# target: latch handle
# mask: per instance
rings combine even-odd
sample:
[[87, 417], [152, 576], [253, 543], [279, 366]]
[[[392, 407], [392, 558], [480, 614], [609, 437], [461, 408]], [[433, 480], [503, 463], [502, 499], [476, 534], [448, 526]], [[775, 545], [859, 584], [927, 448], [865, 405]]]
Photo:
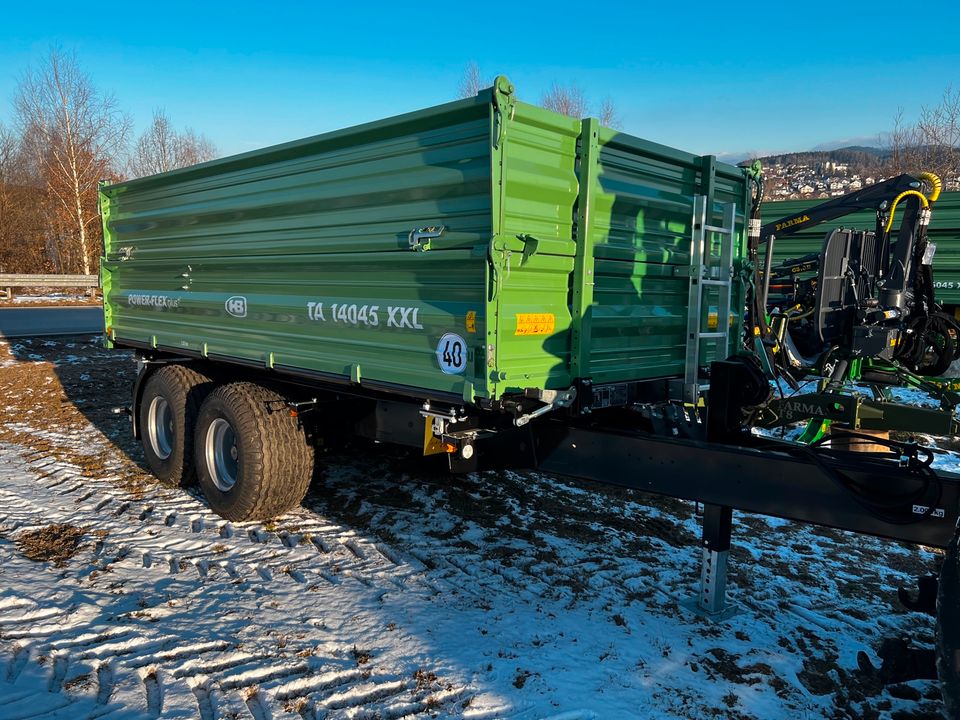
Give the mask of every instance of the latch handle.
[[409, 244], [409, 249], [418, 252], [425, 252], [431, 248], [431, 240], [440, 237], [445, 230], [445, 226], [442, 225], [438, 226], [432, 226], [414, 229], [409, 234], [408, 240]]

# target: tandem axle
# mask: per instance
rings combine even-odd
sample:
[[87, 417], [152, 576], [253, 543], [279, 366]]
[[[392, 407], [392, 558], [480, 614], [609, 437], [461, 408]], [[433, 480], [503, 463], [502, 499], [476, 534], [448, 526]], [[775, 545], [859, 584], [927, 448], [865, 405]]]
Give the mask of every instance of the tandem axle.
[[[734, 509], [940, 548], [950, 545], [960, 518], [960, 475], [932, 470], [933, 451], [910, 441], [885, 441], [884, 452], [854, 452], [857, 440], [879, 441], [873, 436], [861, 436], [855, 428], [870, 428], [873, 415], [863, 408], [883, 407], [888, 421], [920, 423], [924, 432], [955, 431], [954, 411], [861, 401], [852, 395], [820, 394], [798, 418], [780, 409], [779, 421], [795, 421], [818, 415], [830, 398], [842, 398], [860, 414], [845, 410], [842, 419], [857, 421], [843, 429], [836, 422], [832, 434], [807, 445], [754, 433], [746, 420], [756, 414], [746, 403], [757, 397], [749, 388], [753, 379], [750, 365], [737, 359], [712, 363], [706, 402], [698, 410], [669, 402], [636, 405], [637, 409], [611, 408], [584, 414], [571, 407], [544, 405], [555, 412], [537, 415], [531, 421], [514, 423], [504, 413], [480, 412], [444, 400], [429, 402], [361, 388], [262, 374], [238, 366], [212, 365], [187, 357], [153, 353], [142, 358], [130, 411], [134, 433], [149, 450], [158, 422], [144, 407], [150, 380], [175, 371], [189, 371], [193, 384], [184, 386], [198, 407], [212, 390], [237, 383], [259, 384], [281, 399], [262, 406], [264, 415], [281, 414], [310, 441], [337, 436], [356, 437], [410, 447], [428, 454], [445, 454], [454, 473], [491, 469], [531, 469], [704, 503], [711, 537], [704, 547], [729, 546], [729, 525], [722, 516]], [[851, 449], [830, 445], [830, 438], [852, 441]], [[713, 508], [719, 508], [721, 519], [714, 524]]]

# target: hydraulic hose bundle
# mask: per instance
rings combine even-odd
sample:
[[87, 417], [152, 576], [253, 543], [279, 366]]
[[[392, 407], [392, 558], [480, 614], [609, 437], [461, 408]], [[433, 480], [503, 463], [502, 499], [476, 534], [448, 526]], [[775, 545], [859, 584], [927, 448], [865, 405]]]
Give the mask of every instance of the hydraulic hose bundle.
[[923, 262], [929, 246], [926, 235], [933, 204], [940, 198], [942, 183], [939, 177], [932, 173], [922, 172], [917, 177], [931, 185], [931, 192], [927, 195], [915, 190], [904, 191], [897, 196], [891, 205], [885, 230], [889, 231], [893, 224], [895, 210], [902, 199], [912, 195], [917, 196], [922, 206], [918, 241], [916, 249], [917, 265], [914, 292], [915, 298], [925, 305], [924, 311], [916, 314], [908, 322], [900, 338], [896, 358], [910, 369], [922, 375], [941, 376], [955, 360], [960, 359], [960, 323], [952, 316], [944, 312], [935, 301], [932, 271], [932, 252], [928, 262]]

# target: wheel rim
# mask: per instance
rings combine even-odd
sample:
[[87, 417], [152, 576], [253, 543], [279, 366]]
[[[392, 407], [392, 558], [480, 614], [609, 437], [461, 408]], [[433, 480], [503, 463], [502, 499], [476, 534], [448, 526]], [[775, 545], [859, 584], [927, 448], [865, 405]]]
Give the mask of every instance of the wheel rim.
[[207, 429], [205, 440], [205, 457], [208, 472], [215, 486], [222, 492], [227, 492], [235, 485], [237, 478], [239, 453], [236, 443], [236, 435], [233, 428], [228, 421], [222, 418], [216, 418]]
[[170, 405], [164, 397], [156, 396], [150, 403], [148, 412], [147, 429], [148, 437], [152, 451], [161, 460], [165, 460], [170, 457], [173, 447], [174, 430], [173, 423], [173, 415]]

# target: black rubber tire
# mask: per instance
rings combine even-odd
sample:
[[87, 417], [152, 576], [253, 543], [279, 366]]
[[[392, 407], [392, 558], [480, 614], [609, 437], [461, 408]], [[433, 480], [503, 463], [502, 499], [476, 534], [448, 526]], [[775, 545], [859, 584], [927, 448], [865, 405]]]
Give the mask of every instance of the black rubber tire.
[[[298, 506], [307, 492], [314, 469], [314, 447], [309, 444], [297, 418], [289, 413], [283, 396], [262, 386], [248, 382], [236, 382], [219, 387], [208, 396], [201, 407], [196, 426], [194, 444], [199, 483], [212, 510], [225, 519], [233, 521], [267, 520]], [[226, 420], [233, 429], [237, 454], [236, 482], [226, 491], [219, 489], [214, 482], [206, 457], [205, 441], [209, 427], [218, 417]]]
[[[194, 427], [201, 403], [212, 389], [214, 384], [209, 377], [188, 366], [179, 364], [168, 364], [155, 371], [146, 381], [139, 406], [139, 431], [146, 461], [151, 471], [162, 483], [182, 487], [194, 484], [196, 480], [193, 449]], [[170, 455], [163, 459], [155, 452], [150, 439], [149, 414], [151, 404], [157, 396], [164, 397], [172, 412], [172, 441]]]

